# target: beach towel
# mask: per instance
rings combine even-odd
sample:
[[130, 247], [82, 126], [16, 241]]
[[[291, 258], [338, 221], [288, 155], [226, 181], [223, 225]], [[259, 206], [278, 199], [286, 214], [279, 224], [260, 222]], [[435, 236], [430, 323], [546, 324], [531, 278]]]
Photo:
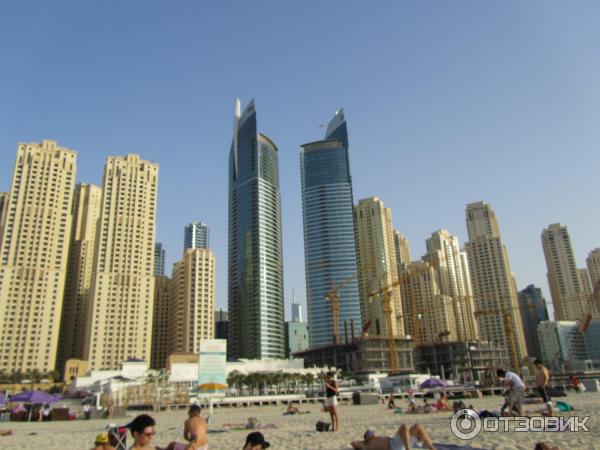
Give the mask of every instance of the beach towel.
[[572, 411], [575, 409], [569, 403], [560, 401], [557, 401], [556, 404], [560, 412], [561, 411], [562, 412]]
[[479, 447], [473, 447], [469, 445], [459, 445], [451, 444], [437, 443], [433, 443], [436, 450], [487, 450]]

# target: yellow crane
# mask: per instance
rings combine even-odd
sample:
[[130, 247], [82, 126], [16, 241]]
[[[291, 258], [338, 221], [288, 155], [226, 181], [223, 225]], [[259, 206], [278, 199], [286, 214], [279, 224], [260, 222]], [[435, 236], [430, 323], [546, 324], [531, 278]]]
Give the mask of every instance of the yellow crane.
[[339, 319], [340, 305], [340, 300], [339, 291], [347, 285], [357, 277], [357, 272], [354, 272], [353, 274], [342, 281], [339, 285], [334, 282], [332, 285], [331, 291], [324, 296], [331, 302], [331, 307], [333, 326], [333, 333], [334, 343], [340, 343]]
[[401, 281], [397, 280], [369, 294], [369, 299], [382, 294], [383, 308], [386, 322], [388, 346], [390, 357], [390, 362], [391, 372], [395, 373], [399, 371], [399, 365], [396, 351], [395, 340], [392, 326], [393, 322], [393, 313], [391, 305], [393, 294], [393, 288], [399, 285]]

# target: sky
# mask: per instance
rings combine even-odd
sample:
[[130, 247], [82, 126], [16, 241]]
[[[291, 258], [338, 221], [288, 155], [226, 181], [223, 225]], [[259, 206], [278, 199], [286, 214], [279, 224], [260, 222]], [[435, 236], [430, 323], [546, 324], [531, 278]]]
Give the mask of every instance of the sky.
[[299, 145], [323, 137], [322, 127], [343, 106], [349, 129], [351, 171], [355, 200], [377, 195], [393, 212], [394, 226], [409, 238], [412, 260], [425, 254], [425, 239], [442, 227], [466, 240], [465, 204], [482, 200], [491, 204], [497, 215], [519, 290], [534, 282], [550, 299], [540, 235], [545, 226], [558, 222], [568, 226], [578, 266], [583, 268], [588, 251], [600, 246], [599, 172], [600, 162], [600, 3], [591, 1], [451, 1], [224, 1], [74, 0], [36, 1], [4, 0], [0, 6], [0, 191], [8, 191], [18, 143], [51, 139], [78, 152], [77, 181], [100, 184], [106, 157], [134, 153], [160, 164], [157, 239], [167, 250], [167, 269], [182, 256], [184, 226], [191, 221], [205, 221], [211, 228], [211, 245], [217, 257], [217, 307], [227, 308], [227, 163], [233, 128], [234, 99], [240, 97], [243, 107], [255, 97], [259, 132], [266, 134], [279, 146], [286, 308], [288, 318], [293, 288], [298, 302], [305, 303], [304, 259], [299, 157]]

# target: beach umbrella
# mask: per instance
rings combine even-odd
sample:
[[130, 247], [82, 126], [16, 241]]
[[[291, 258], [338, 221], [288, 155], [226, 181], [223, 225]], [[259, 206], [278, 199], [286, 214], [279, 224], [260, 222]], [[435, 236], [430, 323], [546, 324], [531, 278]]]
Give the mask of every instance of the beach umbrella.
[[11, 396], [10, 402], [20, 402], [24, 403], [37, 404], [54, 403], [58, 401], [54, 396], [46, 392], [33, 390], [34, 391], [24, 391], [19, 393]]
[[[212, 382], [208, 382], [199, 385], [198, 388], [202, 391], [213, 393], [217, 391], [226, 389], [228, 386], [220, 383]], [[213, 397], [211, 394], [209, 397], [209, 421], [213, 414]]]
[[432, 388], [445, 387], [446, 385], [442, 380], [433, 378], [431, 378], [421, 383], [420, 388]]

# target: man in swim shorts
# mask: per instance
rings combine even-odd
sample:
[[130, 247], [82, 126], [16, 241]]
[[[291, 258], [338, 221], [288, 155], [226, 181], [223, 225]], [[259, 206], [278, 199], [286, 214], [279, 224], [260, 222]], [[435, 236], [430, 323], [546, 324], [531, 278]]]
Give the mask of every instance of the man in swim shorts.
[[416, 424], [409, 428], [404, 424], [401, 424], [395, 435], [391, 437], [383, 436], [376, 436], [372, 430], [368, 430], [364, 433], [362, 441], [355, 441], [350, 444], [356, 450], [406, 450], [410, 449], [418, 442], [422, 442], [428, 450], [435, 450], [432, 441], [420, 424]]

